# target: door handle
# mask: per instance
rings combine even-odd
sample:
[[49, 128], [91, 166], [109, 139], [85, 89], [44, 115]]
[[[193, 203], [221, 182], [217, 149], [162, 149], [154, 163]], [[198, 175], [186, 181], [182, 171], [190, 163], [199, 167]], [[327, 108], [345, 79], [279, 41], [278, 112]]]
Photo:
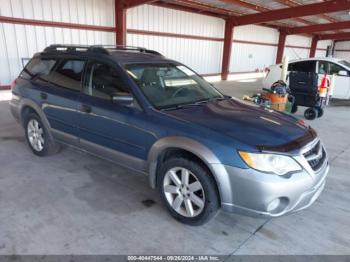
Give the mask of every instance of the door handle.
[[87, 113], [91, 113], [92, 112], [92, 108], [90, 106], [83, 104], [81, 106], [81, 111]]
[[40, 97], [42, 100], [46, 100], [48, 96], [47, 95], [47, 94], [42, 92], [41, 94], [40, 92]]

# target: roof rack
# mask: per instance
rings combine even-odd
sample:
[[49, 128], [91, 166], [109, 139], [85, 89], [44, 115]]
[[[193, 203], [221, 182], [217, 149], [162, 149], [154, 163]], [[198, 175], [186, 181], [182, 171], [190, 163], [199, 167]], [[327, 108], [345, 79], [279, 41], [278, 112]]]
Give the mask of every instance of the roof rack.
[[133, 51], [143, 53], [147, 53], [162, 56], [159, 52], [141, 47], [128, 46], [124, 45], [94, 45], [90, 46], [78, 45], [50, 45], [44, 49], [44, 52], [91, 52], [105, 54], [109, 55], [111, 53], [108, 51], [119, 51], [117, 50], [126, 51]]
[[143, 47], [139, 47], [123, 45], [113, 45], [109, 46], [99, 46], [110, 50], [120, 50], [133, 51], [137, 51], [143, 53], [148, 53], [156, 55], [158, 55], [162, 56], [162, 54], [156, 51], [148, 49]]

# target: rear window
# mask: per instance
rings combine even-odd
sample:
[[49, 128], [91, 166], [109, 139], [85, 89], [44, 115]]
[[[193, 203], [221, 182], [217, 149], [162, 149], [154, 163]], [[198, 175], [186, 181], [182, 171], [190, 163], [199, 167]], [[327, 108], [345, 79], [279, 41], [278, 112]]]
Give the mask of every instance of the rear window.
[[55, 65], [57, 61], [58, 60], [53, 59], [33, 58], [27, 65], [22, 72], [20, 76], [23, 78], [31, 80], [37, 77], [46, 76], [49, 74]]
[[290, 63], [288, 67], [288, 71], [306, 72], [315, 72], [316, 66], [316, 61], [304, 61], [300, 62]]

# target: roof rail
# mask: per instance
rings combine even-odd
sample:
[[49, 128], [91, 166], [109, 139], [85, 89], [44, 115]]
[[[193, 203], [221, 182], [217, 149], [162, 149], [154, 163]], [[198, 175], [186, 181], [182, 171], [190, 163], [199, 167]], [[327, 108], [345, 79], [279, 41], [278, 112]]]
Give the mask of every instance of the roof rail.
[[44, 51], [45, 52], [92, 52], [104, 54], [110, 54], [109, 50], [110, 51], [118, 50], [133, 51], [152, 54], [162, 56], [159, 52], [141, 47], [128, 46], [124, 45], [94, 45], [90, 46], [78, 45], [64, 45], [58, 44], [56, 45], [51, 45], [45, 48]]
[[100, 53], [109, 54], [109, 52], [103, 48], [101, 47], [93, 46], [75, 45], [65, 45], [58, 44], [54, 45], [51, 45], [45, 48], [44, 51], [45, 52], [96, 52]]
[[156, 55], [163, 56], [162, 54], [156, 51], [148, 49], [143, 47], [139, 47], [124, 45], [112, 45], [108, 46], [109, 45], [105, 46], [99, 46], [110, 50], [121, 50], [132, 51], [136, 51], [144, 53], [148, 53]]

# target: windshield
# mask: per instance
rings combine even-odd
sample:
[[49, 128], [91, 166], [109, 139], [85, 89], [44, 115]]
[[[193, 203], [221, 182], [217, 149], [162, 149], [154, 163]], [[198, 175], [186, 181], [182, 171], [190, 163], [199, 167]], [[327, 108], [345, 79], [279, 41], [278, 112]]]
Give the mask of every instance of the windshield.
[[164, 109], [178, 106], [187, 105], [203, 101], [207, 101], [212, 99], [223, 98], [223, 95], [211, 85], [187, 67], [180, 65], [165, 63], [167, 64], [153, 64], [129, 64], [125, 66], [128, 73], [140, 88], [152, 105], [158, 109]]
[[340, 60], [342, 61], [339, 61], [339, 63], [346, 66], [346, 67], [350, 68], [350, 63], [344, 60]]

